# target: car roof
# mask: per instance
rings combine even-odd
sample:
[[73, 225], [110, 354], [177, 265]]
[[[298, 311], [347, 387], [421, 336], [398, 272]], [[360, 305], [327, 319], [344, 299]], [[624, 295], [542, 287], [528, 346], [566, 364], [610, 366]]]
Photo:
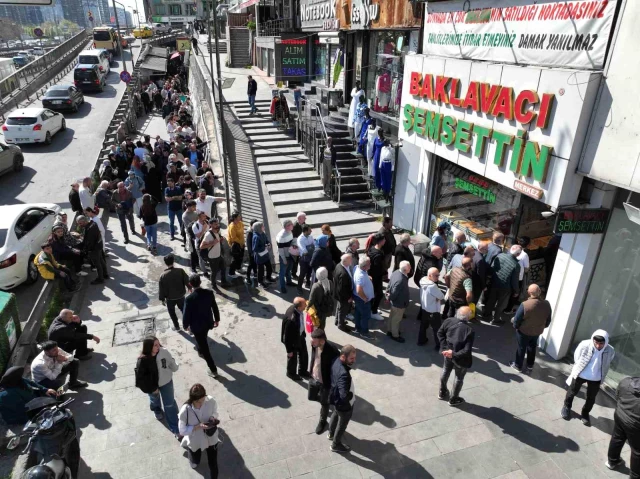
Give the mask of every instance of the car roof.
[[53, 85], [46, 91], [57, 90], [67, 90], [72, 85]]
[[96, 70], [98, 69], [98, 65], [92, 64], [77, 64], [74, 70], [83, 69], [92, 69]]
[[78, 54], [79, 56], [84, 55], [96, 55], [107, 50], [103, 49], [93, 49], [91, 50], [84, 50], [82, 51]]
[[36, 203], [32, 204], [26, 204], [4, 205], [0, 206], [0, 229], [7, 229], [11, 227], [17, 216], [27, 210], [35, 207], [38, 208], [48, 208], [52, 209], [56, 207], [56, 205], [51, 203]]
[[47, 109], [43, 108], [24, 108], [22, 109], [15, 110], [8, 115], [9, 118], [22, 117], [35, 116], [39, 115]]

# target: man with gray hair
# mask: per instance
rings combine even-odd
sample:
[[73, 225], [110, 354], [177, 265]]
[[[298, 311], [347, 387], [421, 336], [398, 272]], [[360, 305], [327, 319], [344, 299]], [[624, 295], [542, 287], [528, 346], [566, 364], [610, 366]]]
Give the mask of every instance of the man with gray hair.
[[516, 296], [519, 294], [519, 274], [520, 266], [517, 259], [518, 255], [522, 252], [522, 248], [518, 245], [513, 245], [508, 253], [500, 253], [492, 260], [491, 267], [490, 288], [487, 300], [483, 311], [485, 319], [489, 321], [494, 325], [503, 323], [502, 315], [506, 308], [511, 295]]
[[368, 273], [371, 266], [370, 258], [366, 256], [362, 256], [354, 273], [354, 284], [353, 295], [355, 307], [354, 322], [356, 331], [363, 339], [370, 339], [369, 332], [369, 321], [371, 318], [371, 302], [375, 296], [373, 283]]
[[[444, 362], [438, 399], [443, 400], [449, 400], [449, 406], [457, 406], [465, 401], [459, 395], [462, 388], [465, 375], [472, 364], [472, 350], [475, 334], [469, 322], [471, 315], [471, 310], [467, 305], [458, 309], [455, 316], [444, 321], [437, 334], [440, 342], [440, 352], [444, 358]], [[453, 391], [451, 396], [447, 386], [450, 375], [455, 369], [455, 378]]]
[[407, 261], [402, 261], [399, 266], [399, 269], [393, 272], [388, 285], [386, 295], [391, 304], [391, 308], [389, 316], [386, 321], [387, 335], [396, 342], [404, 343], [405, 339], [401, 336], [400, 329], [400, 324], [403, 318], [404, 312], [409, 304], [409, 291], [408, 278], [411, 272], [411, 264]]
[[[541, 297], [541, 288], [536, 284], [531, 284], [527, 290], [529, 298], [519, 305], [513, 321], [513, 325], [516, 330], [517, 348], [515, 361], [508, 363], [512, 368], [524, 373], [532, 369], [535, 361], [538, 339], [544, 330], [549, 326], [551, 321], [552, 309], [550, 303]], [[524, 365], [525, 351], [527, 362], [526, 366]]]
[[348, 243], [345, 253], [351, 255], [352, 259], [352, 268], [355, 269], [359, 262], [359, 253], [358, 251], [360, 247], [359, 239], [355, 238], [351, 238]]
[[335, 323], [338, 328], [346, 332], [351, 332], [352, 330], [346, 323], [346, 317], [350, 310], [353, 299], [353, 286], [354, 286], [352, 274], [352, 256], [346, 253], [341, 256], [341, 261], [334, 269], [333, 275], [334, 279], [334, 296], [336, 300], [336, 304]]
[[403, 233], [400, 238], [400, 242], [395, 249], [394, 256], [394, 271], [398, 270], [402, 261], [406, 261], [410, 263], [411, 269], [409, 275], [410, 278], [415, 272], [415, 259], [413, 253], [409, 247], [411, 243], [411, 237], [409, 233]]
[[[306, 223], [306, 214], [303, 212], [298, 212], [296, 216], [296, 221], [294, 222], [294, 226], [292, 232], [295, 244], [297, 244], [297, 240], [300, 235], [302, 235], [302, 230]], [[298, 265], [300, 260], [299, 256], [295, 256], [294, 260], [292, 272], [292, 277], [297, 278], [298, 269]]]

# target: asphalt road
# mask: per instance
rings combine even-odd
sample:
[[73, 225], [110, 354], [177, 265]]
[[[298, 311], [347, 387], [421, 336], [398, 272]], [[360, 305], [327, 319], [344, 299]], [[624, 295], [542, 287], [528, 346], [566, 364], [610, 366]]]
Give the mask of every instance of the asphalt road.
[[[119, 74], [122, 69], [122, 59], [118, 58], [113, 62], [104, 92], [85, 93], [85, 101], [78, 113], [64, 112], [67, 129], [56, 134], [51, 145], [21, 145], [25, 159], [23, 171], [17, 173], [11, 172], [0, 177], [0, 205], [11, 204], [47, 202], [58, 204], [70, 213], [68, 198], [71, 180], [88, 176], [101, 150], [105, 132], [125, 91], [125, 84], [119, 80]], [[17, 296], [21, 322], [26, 320], [41, 288], [41, 280], [32, 286], [22, 285], [11, 291]], [[58, 84], [73, 84], [73, 71], [59, 81]], [[132, 70], [130, 51], [125, 51], [124, 55], [128, 71]], [[140, 51], [134, 43], [133, 49], [134, 63]], [[41, 101], [37, 100], [32, 103], [32, 107], [42, 107]]]

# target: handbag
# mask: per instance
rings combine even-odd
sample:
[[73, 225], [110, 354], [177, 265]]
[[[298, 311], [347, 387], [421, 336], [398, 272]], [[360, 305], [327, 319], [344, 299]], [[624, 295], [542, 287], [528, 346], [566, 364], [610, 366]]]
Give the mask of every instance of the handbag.
[[313, 321], [310, 315], [307, 313], [305, 316], [305, 328], [307, 333], [310, 334], [313, 332], [314, 328]]
[[307, 308], [307, 314], [311, 317], [312, 323], [316, 328], [320, 326], [320, 320], [317, 313], [315, 306], [312, 306]]
[[[207, 429], [203, 429], [204, 432], [207, 436], [212, 437], [215, 433], [217, 430], [217, 425], [219, 422], [218, 420], [214, 418], [214, 427], [209, 428]], [[195, 411], [191, 405], [190, 407], [192, 411], [196, 417], [198, 422], [198, 424], [202, 424], [202, 422]], [[188, 415], [189, 407], [188, 409], [187, 407], [187, 417]], [[188, 423], [188, 416], [187, 418], [187, 425]]]
[[322, 384], [315, 379], [311, 378], [308, 384], [308, 400], [313, 401], [320, 402], [320, 395], [322, 387]]

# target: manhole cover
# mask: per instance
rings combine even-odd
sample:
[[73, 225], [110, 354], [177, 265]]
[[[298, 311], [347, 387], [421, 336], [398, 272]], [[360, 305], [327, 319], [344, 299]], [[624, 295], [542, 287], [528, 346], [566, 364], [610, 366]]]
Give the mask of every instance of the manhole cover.
[[144, 338], [144, 337], [153, 333], [155, 329], [155, 317], [124, 321], [115, 325], [113, 343], [114, 346], [124, 345], [141, 342]]

